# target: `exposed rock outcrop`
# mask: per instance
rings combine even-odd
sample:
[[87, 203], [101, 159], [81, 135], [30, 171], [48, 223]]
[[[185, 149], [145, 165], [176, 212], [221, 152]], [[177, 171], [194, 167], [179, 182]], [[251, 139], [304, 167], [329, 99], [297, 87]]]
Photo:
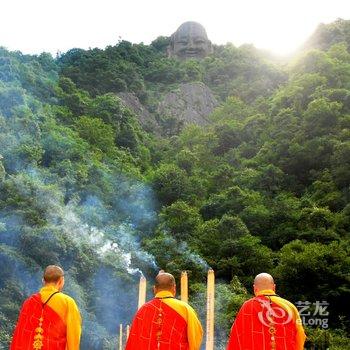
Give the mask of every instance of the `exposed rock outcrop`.
[[160, 132], [160, 128], [154, 116], [148, 111], [146, 107], [142, 105], [138, 98], [135, 94], [127, 92], [122, 92], [118, 94], [123, 104], [127, 107], [135, 114], [143, 128], [147, 131], [152, 132], [159, 134]]
[[184, 124], [189, 124], [206, 125], [210, 123], [208, 117], [218, 104], [212, 92], [205, 84], [198, 82], [181, 84], [178, 89], [167, 94], [159, 105], [158, 112], [160, 116], [171, 116], [184, 122]]

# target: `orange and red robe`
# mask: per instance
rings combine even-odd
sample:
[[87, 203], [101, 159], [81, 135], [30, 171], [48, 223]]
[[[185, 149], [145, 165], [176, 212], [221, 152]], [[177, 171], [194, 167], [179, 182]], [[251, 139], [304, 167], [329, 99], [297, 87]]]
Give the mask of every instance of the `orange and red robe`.
[[227, 350], [304, 350], [305, 335], [301, 320], [297, 309], [292, 303], [275, 295], [274, 290], [264, 290], [257, 293], [257, 296], [245, 302], [239, 312], [232, 327]]
[[138, 311], [132, 323], [128, 340], [126, 346], [126, 350], [145, 350], [149, 349], [156, 350], [199, 350], [202, 341], [203, 333], [202, 327], [193, 308], [186, 303], [177, 299], [173, 298], [171, 292], [166, 291], [162, 291], [156, 294], [155, 298], [141, 307]]
[[[43, 345], [42, 350], [79, 350], [81, 330], [81, 317], [77, 306], [73, 299], [62, 293], [56, 293], [44, 307], [42, 328], [43, 330]], [[9, 350], [33, 350], [34, 337], [36, 332], [43, 309], [42, 305], [57, 289], [51, 286], [45, 286], [38, 293], [31, 296], [25, 301], [20, 312], [19, 318], [15, 329], [11, 345]]]

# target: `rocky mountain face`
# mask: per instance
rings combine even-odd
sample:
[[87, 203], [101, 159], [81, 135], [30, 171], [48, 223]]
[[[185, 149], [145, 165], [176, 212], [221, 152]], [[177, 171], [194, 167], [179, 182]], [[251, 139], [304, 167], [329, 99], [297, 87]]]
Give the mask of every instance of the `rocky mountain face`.
[[187, 83], [179, 85], [178, 89], [165, 95], [164, 99], [161, 101], [158, 108], [158, 112], [160, 116], [171, 116], [187, 124], [206, 125], [210, 123], [208, 117], [218, 104], [211, 90], [204, 84], [200, 82], [194, 82], [192, 83]]
[[[204, 84], [200, 82], [193, 82], [191, 83], [179, 84], [179, 88], [166, 94], [159, 104], [157, 111], [160, 117], [170, 117], [174, 118], [185, 125], [191, 124], [200, 125], [206, 125], [210, 123], [208, 117], [218, 105], [218, 103], [211, 90]], [[123, 92], [118, 94], [125, 106], [134, 112], [140, 123], [145, 130], [157, 134], [161, 134], [161, 128], [154, 115], [149, 112], [146, 107], [142, 104], [134, 93]]]
[[139, 121], [141, 125], [146, 131], [153, 132], [157, 134], [161, 133], [160, 127], [157, 122], [155, 118], [139, 100], [137, 96], [133, 93], [127, 92], [118, 93], [118, 97], [122, 100], [123, 104], [131, 110], [135, 114]]

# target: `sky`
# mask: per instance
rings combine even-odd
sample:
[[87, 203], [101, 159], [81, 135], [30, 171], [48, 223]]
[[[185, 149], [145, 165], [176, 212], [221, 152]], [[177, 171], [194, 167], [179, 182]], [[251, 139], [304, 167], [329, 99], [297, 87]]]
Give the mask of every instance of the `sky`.
[[39, 54], [47, 51], [55, 55], [58, 51], [63, 53], [73, 48], [104, 48], [109, 45], [114, 45], [120, 40], [126, 40], [135, 43], [149, 44], [159, 36], [170, 36], [184, 21], [195, 21], [200, 23], [206, 28], [209, 39], [215, 44], [225, 44], [229, 42], [237, 46], [244, 44], [252, 44], [259, 49], [266, 49], [275, 54], [285, 55], [291, 53], [304, 43], [320, 23], [329, 23], [339, 18], [350, 19], [350, 0], [201, 0], [87, 0], [1, 0], [0, 45], [12, 51], [18, 50], [28, 54]]

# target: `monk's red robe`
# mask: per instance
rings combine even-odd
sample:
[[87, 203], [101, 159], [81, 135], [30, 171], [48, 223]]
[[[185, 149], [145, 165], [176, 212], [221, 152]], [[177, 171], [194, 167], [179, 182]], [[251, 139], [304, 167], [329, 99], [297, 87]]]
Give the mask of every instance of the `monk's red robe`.
[[[39, 324], [39, 318], [41, 317], [42, 307], [41, 297], [39, 293], [28, 298], [23, 305], [15, 331], [10, 349], [13, 350], [33, 350], [33, 346], [35, 331]], [[42, 327], [44, 331], [43, 336], [43, 350], [66, 350], [66, 326], [57, 314], [47, 305], [44, 307], [43, 319], [44, 319]]]
[[[302, 350], [304, 345], [305, 337], [298, 312], [294, 305], [286, 300], [276, 296], [267, 297], [263, 295], [259, 295], [244, 303], [238, 314], [232, 327], [227, 350]], [[262, 291], [268, 295], [274, 295], [273, 290]]]
[[194, 311], [188, 304], [176, 299], [172, 298], [170, 292], [164, 291], [156, 294], [156, 298], [145, 304], [139, 309], [134, 319], [130, 330], [130, 334], [126, 346], [126, 350], [199, 350], [203, 335], [203, 331], [200, 323]]
[[43, 303], [54, 293], [58, 290], [51, 286], [41, 288], [40, 292], [29, 297], [23, 304], [13, 336], [10, 350], [33, 350], [34, 336], [38, 334], [36, 331], [39, 325], [39, 320], [43, 312], [43, 320], [41, 328], [43, 329], [43, 340], [42, 350], [78, 350], [79, 348], [81, 329], [81, 320], [79, 311], [73, 299], [63, 293], [56, 293], [43, 308]]

